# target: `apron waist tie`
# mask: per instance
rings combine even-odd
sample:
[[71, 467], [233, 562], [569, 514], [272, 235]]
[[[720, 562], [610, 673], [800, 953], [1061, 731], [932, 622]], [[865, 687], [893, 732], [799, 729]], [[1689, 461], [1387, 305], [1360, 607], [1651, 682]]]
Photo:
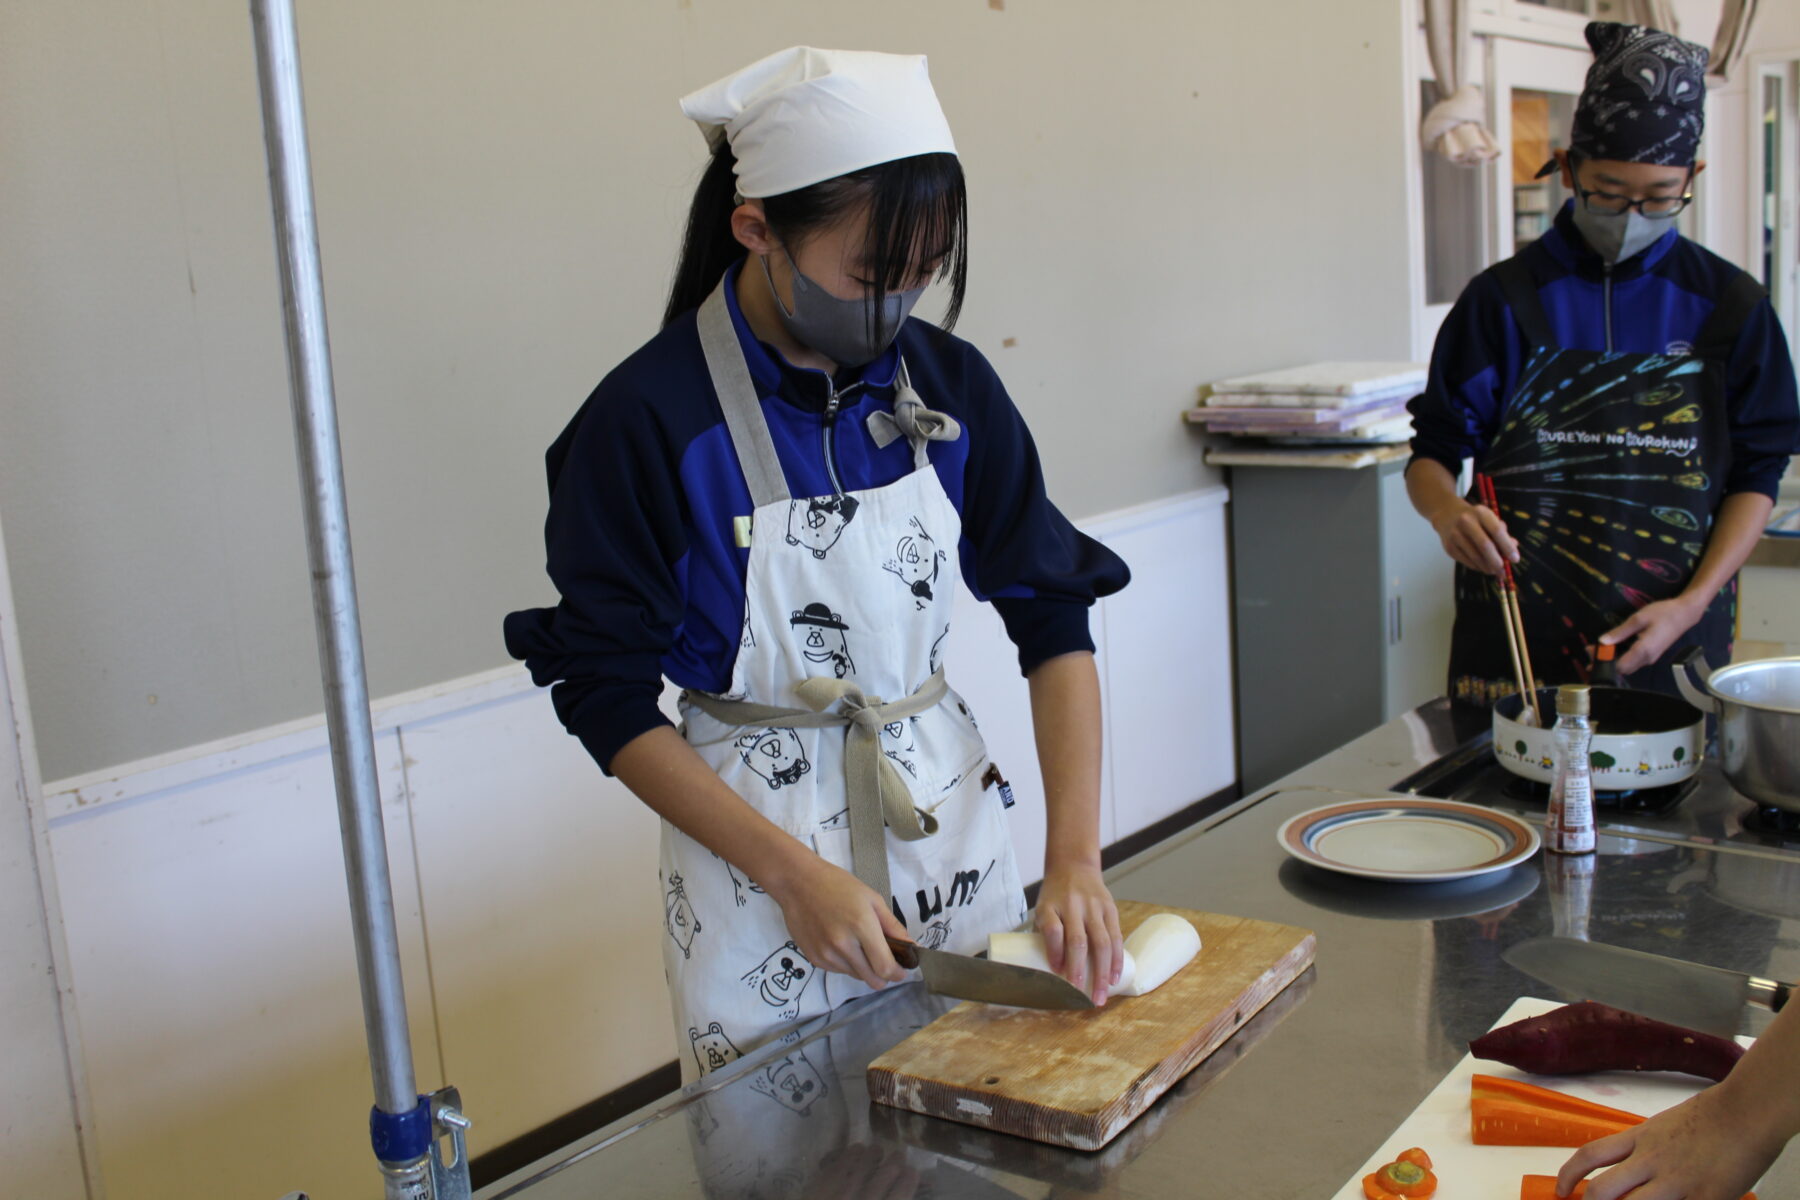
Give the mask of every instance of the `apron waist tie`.
[[812, 676], [796, 685], [795, 692], [806, 708], [788, 708], [745, 701], [730, 701], [702, 692], [686, 691], [684, 700], [732, 729], [725, 736], [695, 745], [708, 745], [727, 740], [739, 729], [750, 727], [820, 728], [845, 727], [845, 769], [852, 862], [855, 875], [884, 898], [891, 896], [884, 827], [906, 842], [936, 834], [938, 825], [934, 814], [917, 809], [911, 792], [896, 766], [879, 748], [883, 725], [922, 713], [936, 706], [949, 691], [941, 668], [910, 696], [890, 703], [866, 694], [852, 681]]

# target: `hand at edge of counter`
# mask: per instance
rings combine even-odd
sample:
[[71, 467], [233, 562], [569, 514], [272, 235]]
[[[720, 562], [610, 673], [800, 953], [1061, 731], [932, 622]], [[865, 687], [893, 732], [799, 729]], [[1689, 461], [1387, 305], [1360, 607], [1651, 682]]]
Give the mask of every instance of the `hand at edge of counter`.
[[1053, 970], [1090, 994], [1097, 1005], [1104, 1005], [1112, 986], [1117, 985], [1123, 963], [1123, 941], [1116, 904], [1097, 867], [1060, 865], [1048, 869], [1039, 895], [1036, 918], [1039, 931], [1044, 935], [1046, 954]]
[[780, 907], [799, 951], [821, 968], [856, 977], [873, 989], [907, 978], [888, 948], [883, 931], [904, 940], [908, 934], [879, 895], [850, 873], [819, 857], [816, 851], [774, 824], [733, 791], [672, 726], [659, 726], [626, 743], [610, 764], [616, 776], [658, 815], [757, 882]]
[[1035, 739], [1044, 785], [1046, 823], [1045, 874], [1037, 905], [1037, 924], [1052, 969], [1088, 992], [1097, 1005], [1104, 1005], [1110, 988], [1118, 982], [1123, 962], [1123, 943], [1116, 904], [1103, 879], [1100, 842], [1102, 715], [1099, 681], [1091, 649], [1057, 655], [1037, 665], [1027, 675]]
[[[1558, 1174], [1558, 1194], [1566, 1197], [1580, 1179], [1599, 1167], [1612, 1167], [1588, 1183], [1584, 1200], [1614, 1200], [1629, 1195], [1632, 1200], [1739, 1200], [1778, 1156], [1783, 1142], [1764, 1148], [1748, 1146], [1742, 1120], [1718, 1095], [1717, 1085], [1627, 1131], [1594, 1141], [1576, 1152]], [[1739, 1154], [1721, 1153], [1720, 1146], [1736, 1143], [1745, 1145]]]
[[1800, 1131], [1800, 1004], [1787, 1005], [1723, 1081], [1627, 1131], [1594, 1141], [1575, 1152], [1558, 1173], [1558, 1194], [1566, 1196], [1579, 1180], [1601, 1167], [1611, 1168], [1588, 1183], [1586, 1200], [1726, 1200], [1742, 1198]]
[[781, 907], [786, 924], [802, 954], [826, 970], [857, 978], [872, 989], [879, 990], [887, 983], [904, 982], [908, 975], [896, 962], [884, 935], [906, 942], [912, 939], [879, 895], [851, 873], [819, 858], [778, 884], [766, 885], [769, 893]]

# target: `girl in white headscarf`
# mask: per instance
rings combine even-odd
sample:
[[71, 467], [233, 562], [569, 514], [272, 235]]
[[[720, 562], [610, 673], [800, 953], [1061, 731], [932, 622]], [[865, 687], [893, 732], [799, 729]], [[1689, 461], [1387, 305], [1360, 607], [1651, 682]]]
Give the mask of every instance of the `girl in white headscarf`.
[[[562, 602], [507, 618], [508, 648], [528, 662], [570, 730], [663, 819], [664, 950], [680, 1055], [689, 1078], [719, 1067], [802, 1020], [904, 976], [891, 947], [900, 941], [969, 954], [1026, 916], [1005, 813], [1014, 800], [968, 709], [944, 678], [943, 657], [958, 580], [1000, 611], [1030, 685], [1047, 806], [1048, 842], [1037, 914], [1055, 968], [1103, 1002], [1122, 962], [1118, 918], [1099, 865], [1100, 706], [1086, 610], [1129, 578], [1120, 559], [1076, 531], [1048, 500], [1032, 438], [992, 369], [976, 350], [947, 332], [962, 304], [967, 268], [965, 187], [950, 133], [920, 57], [793, 48], [767, 58], [684, 99], [682, 109], [706, 131], [713, 156], [696, 194], [662, 332], [608, 375], [551, 450], [550, 570]], [[933, 279], [949, 284], [944, 328], [907, 317]], [[679, 731], [656, 708], [663, 676], [684, 687]]]

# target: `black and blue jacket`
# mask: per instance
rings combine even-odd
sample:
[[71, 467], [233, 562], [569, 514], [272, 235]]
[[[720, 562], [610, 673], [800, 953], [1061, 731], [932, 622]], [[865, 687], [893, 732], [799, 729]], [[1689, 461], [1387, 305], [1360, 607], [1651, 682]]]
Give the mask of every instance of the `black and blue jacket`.
[[[1551, 229], [1521, 253], [1536, 282], [1543, 309], [1563, 349], [1651, 354], [1678, 353], [1691, 348], [1737, 267], [1674, 231], [1608, 272], [1574, 227], [1572, 201], [1558, 215]], [[1491, 269], [1473, 279], [1452, 309], [1438, 335], [1425, 391], [1411, 402], [1414, 458], [1439, 460], [1455, 475], [1465, 457], [1480, 460], [1499, 427], [1503, 408], [1521, 374], [1529, 348]], [[1750, 313], [1727, 365], [1727, 398], [1731, 459], [1726, 476], [1726, 493], [1759, 492], [1774, 497], [1790, 456], [1800, 449], [1800, 417], [1794, 369], [1785, 335], [1767, 298]]]
[[[537, 685], [551, 685], [554, 709], [604, 769], [626, 742], [667, 721], [657, 706], [664, 676], [682, 688], [722, 693], [729, 685], [744, 617], [748, 550], [736, 546], [733, 521], [753, 508], [700, 347], [694, 312], [677, 319], [604, 378], [549, 449], [548, 572], [562, 599], [555, 607], [513, 612], [503, 623], [507, 650], [526, 662]], [[792, 495], [804, 497], [877, 488], [896, 482], [913, 469], [912, 451], [904, 438], [878, 448], [865, 423], [873, 409], [890, 407], [900, 357], [925, 404], [956, 417], [963, 429], [957, 441], [929, 443], [930, 462], [963, 522], [959, 553], [964, 580], [977, 597], [995, 604], [1026, 672], [1060, 653], [1092, 649], [1087, 612], [1094, 600], [1124, 588], [1130, 573], [1118, 556], [1078, 531], [1049, 501], [1033, 438], [991, 366], [971, 345], [919, 319], [906, 320], [893, 347], [866, 367], [830, 378], [821, 370], [796, 368], [752, 334], [735, 301], [736, 265], [724, 281], [729, 309]], [[840, 399], [835, 418], [826, 419], [833, 388]]]

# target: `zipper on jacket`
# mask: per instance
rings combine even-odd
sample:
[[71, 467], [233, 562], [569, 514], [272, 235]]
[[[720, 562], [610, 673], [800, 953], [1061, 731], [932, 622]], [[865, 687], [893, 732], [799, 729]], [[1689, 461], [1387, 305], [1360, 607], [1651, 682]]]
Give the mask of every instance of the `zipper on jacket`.
[[1611, 264], [1605, 264], [1603, 268], [1603, 306], [1605, 325], [1605, 350], [1609, 353], [1613, 352], [1614, 346], [1612, 299], [1612, 274], [1613, 268]]
[[845, 494], [836, 467], [833, 438], [835, 421], [845, 395], [863, 386], [860, 381], [840, 392], [833, 381], [827, 376], [828, 397], [822, 420], [821, 442], [825, 466], [835, 495], [842, 498]]
[[833, 447], [833, 429], [840, 402], [835, 386], [831, 385], [822, 423], [822, 446], [825, 465], [835, 496], [842, 497], [844, 493], [836, 468]]

